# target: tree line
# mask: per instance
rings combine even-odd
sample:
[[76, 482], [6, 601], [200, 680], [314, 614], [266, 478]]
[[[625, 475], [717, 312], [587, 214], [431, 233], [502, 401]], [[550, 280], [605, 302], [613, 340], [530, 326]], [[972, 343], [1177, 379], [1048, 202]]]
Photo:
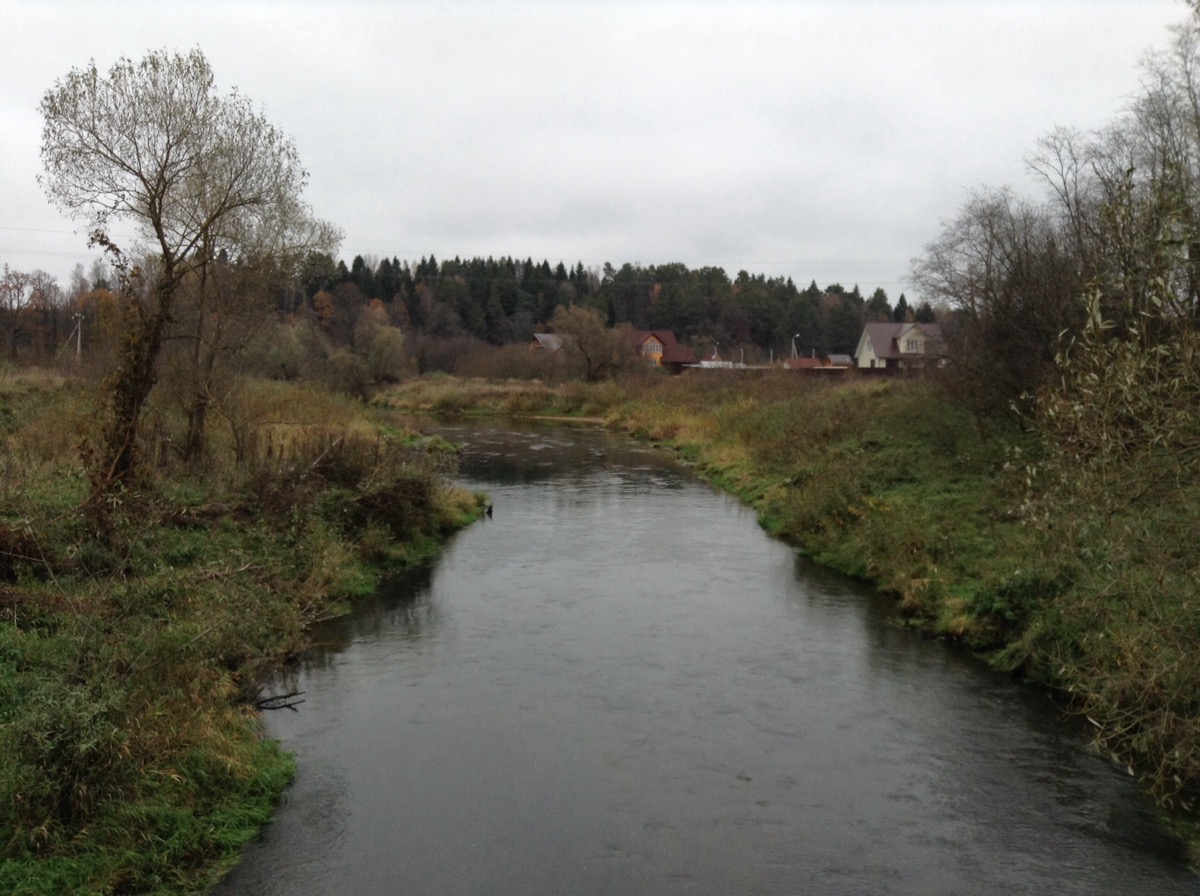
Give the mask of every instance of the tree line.
[[[882, 287], [865, 298], [857, 286], [848, 290], [836, 283], [799, 289], [790, 278], [770, 278], [741, 271], [732, 279], [719, 267], [689, 268], [681, 263], [590, 267], [511, 257], [438, 260], [432, 256], [413, 262], [356, 255], [349, 266], [326, 251], [304, 253], [289, 265], [218, 255], [205, 268], [203, 301], [197, 277], [181, 284], [166, 325], [166, 359], [182, 354], [212, 372], [235, 362], [245, 366], [250, 347], [260, 372], [286, 379], [320, 374], [319, 368], [335, 368], [332, 380], [356, 393], [409, 372], [454, 371], [464, 357], [487, 349], [529, 344], [535, 332], [552, 331], [558, 309], [581, 308], [596, 312], [607, 326], [669, 330], [703, 357], [719, 355], [761, 361], [795, 352], [803, 356], [854, 353], [865, 323], [875, 321], [933, 321], [937, 314], [927, 302], [911, 307], [903, 293], [893, 306]], [[86, 269], [78, 264], [65, 288], [44, 272], [25, 273], [4, 267], [0, 283], [0, 329], [5, 335], [0, 357], [12, 364], [46, 364], [80, 354], [86, 368], [108, 368], [115, 362], [122, 304], [118, 273], [100, 259]], [[376, 342], [384, 329], [389, 350], [382, 354]], [[205, 403], [196, 400], [192, 415], [201, 418]]]
[[1117, 344], [1182, 358], [1177, 340], [1191, 335], [1200, 319], [1200, 128], [1200, 11], [1175, 29], [1172, 47], [1148, 57], [1143, 66], [1143, 87], [1120, 118], [1090, 133], [1059, 126], [1043, 137], [1026, 157], [1027, 166], [1045, 188], [1041, 198], [1019, 196], [1006, 185], [976, 189], [913, 263], [910, 280], [922, 295], [941, 308], [961, 392], [982, 408], [1032, 410], [1038, 395], [1089, 358]]
[[[732, 279], [719, 267], [689, 268], [682, 263], [605, 265], [595, 268], [512, 257], [406, 261], [357, 255], [349, 265], [324, 249], [268, 257], [226, 248], [199, 263], [175, 284], [155, 353], [155, 370], [192, 424], [180, 441], [188, 457], [202, 454], [204, 421], [222, 382], [250, 372], [283, 379], [312, 378], [360, 396], [403, 375], [437, 371], [537, 375], [546, 371], [511, 351], [504, 362], [486, 358], [490, 351], [528, 346], [534, 333], [561, 327], [563, 309], [584, 309], [610, 328], [668, 329], [699, 355], [764, 361], [796, 352], [803, 356], [853, 353], [867, 321], [934, 321], [936, 312], [927, 302], [911, 307], [903, 293], [893, 306], [882, 287], [865, 298], [857, 286], [848, 290], [836, 283], [799, 289], [790, 278], [770, 278], [741, 271]], [[12, 364], [43, 364], [78, 361], [84, 371], [110, 372], [121, 359], [121, 341], [130, 333], [130, 312], [144, 312], [153, 293], [148, 281], [135, 288], [121, 265], [148, 271], [158, 262], [149, 256], [136, 265], [126, 258], [77, 266], [65, 288], [44, 272], [23, 273], [5, 266], [0, 281], [0, 358]]]
[[670, 329], [680, 341], [703, 351], [722, 345], [728, 350], [745, 349], [759, 356], [787, 351], [794, 345], [804, 354], [853, 353], [866, 321], [935, 319], [928, 302], [911, 308], [903, 294], [894, 305], [881, 287], [865, 298], [857, 285], [848, 290], [836, 283], [820, 288], [814, 281], [801, 290], [790, 278], [771, 278], [740, 271], [732, 278], [720, 267], [689, 268], [681, 263], [604, 265], [602, 269], [512, 257], [439, 260], [432, 256], [411, 264], [394, 257], [377, 259], [357, 255], [349, 266], [328, 256], [311, 258], [304, 282], [304, 295], [318, 313], [341, 317], [344, 331], [360, 309], [374, 299], [383, 303], [398, 326], [436, 338], [472, 337], [496, 346], [526, 341], [552, 318], [557, 307], [579, 305], [601, 311], [610, 326], [626, 323], [637, 329]]
[[[867, 321], [933, 321], [937, 314], [927, 301], [911, 306], [902, 293], [894, 305], [881, 287], [865, 298], [857, 285], [848, 290], [836, 282], [819, 288], [815, 280], [802, 290], [789, 278], [772, 278], [740, 270], [733, 279], [720, 267], [689, 268], [681, 263], [592, 267], [512, 257], [437, 260], [433, 255], [415, 262], [356, 255], [349, 265], [327, 252], [309, 252], [296, 263], [290, 277], [277, 270], [273, 279], [258, 282], [270, 295], [252, 296], [245, 275], [250, 264], [225, 257], [213, 260], [227, 273], [242, 272], [236, 306], [260, 310], [262, 327], [298, 316], [315, 320], [332, 348], [353, 348], [355, 328], [366, 315], [402, 330], [412, 345], [439, 344], [463, 348], [478, 342], [496, 347], [529, 342], [535, 332], [546, 330], [558, 307], [580, 306], [598, 311], [610, 327], [625, 323], [636, 329], [667, 329], [702, 355], [743, 352], [750, 359], [780, 358], [794, 349], [801, 355], [853, 354]], [[68, 343], [80, 321], [89, 338], [104, 335], [104, 308], [115, 300], [113, 272], [99, 260], [86, 270], [78, 264], [66, 289], [45, 272], [22, 273], [5, 267], [0, 287], [0, 320], [7, 338], [2, 350], [8, 362], [45, 363], [72, 350]], [[447, 367], [444, 350], [428, 368], [418, 363], [419, 371]]]

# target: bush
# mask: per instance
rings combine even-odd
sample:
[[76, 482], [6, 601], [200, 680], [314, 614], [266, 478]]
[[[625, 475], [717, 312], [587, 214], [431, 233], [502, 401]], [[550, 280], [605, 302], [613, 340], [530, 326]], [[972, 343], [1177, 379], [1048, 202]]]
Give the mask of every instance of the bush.
[[453, 367], [453, 371], [456, 375], [469, 378], [482, 378], [492, 380], [533, 380], [552, 381], [560, 374], [560, 359], [558, 354], [534, 348], [522, 343], [498, 347], [481, 346], [458, 358]]

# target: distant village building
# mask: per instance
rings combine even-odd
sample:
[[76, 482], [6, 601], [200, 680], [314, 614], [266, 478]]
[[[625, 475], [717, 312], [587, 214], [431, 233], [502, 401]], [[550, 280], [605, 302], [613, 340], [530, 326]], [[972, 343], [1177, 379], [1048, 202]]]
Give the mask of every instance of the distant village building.
[[842, 354], [832, 354], [830, 355], [814, 356], [806, 358], [802, 357], [791, 358], [784, 361], [784, 367], [791, 370], [806, 371], [821, 373], [842, 373], [854, 366], [853, 360], [850, 356]]
[[696, 355], [690, 347], [679, 345], [673, 332], [668, 330], [635, 330], [630, 332], [630, 340], [642, 358], [655, 365], [668, 368], [674, 373], [680, 372], [683, 368], [697, 363]]
[[940, 325], [932, 323], [867, 323], [861, 336], [855, 356], [858, 369], [910, 370], [943, 365], [946, 360], [946, 351]]

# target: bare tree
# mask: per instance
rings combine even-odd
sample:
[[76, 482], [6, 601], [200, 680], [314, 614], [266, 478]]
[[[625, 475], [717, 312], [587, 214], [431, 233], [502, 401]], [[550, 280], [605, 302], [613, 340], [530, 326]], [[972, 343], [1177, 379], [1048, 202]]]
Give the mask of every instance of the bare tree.
[[1097, 232], [1099, 199], [1091, 174], [1097, 150], [1094, 140], [1073, 129], [1058, 127], [1039, 141], [1036, 148], [1026, 159], [1027, 167], [1046, 182], [1051, 197], [1050, 208], [1059, 215], [1064, 232], [1072, 238], [1076, 255], [1082, 259], [1094, 254], [1097, 240]]
[[1063, 331], [1079, 325], [1082, 316], [1080, 264], [1072, 249], [1075, 240], [1061, 231], [1046, 207], [1019, 200], [1007, 189], [977, 192], [955, 218], [945, 223], [940, 237], [926, 247], [925, 254], [913, 262], [911, 277], [926, 298], [952, 310], [944, 325], [955, 382], [977, 406], [1002, 410], [1040, 387], [1053, 372], [1058, 340]]
[[[236, 259], [251, 251], [265, 254], [302, 244], [322, 243], [336, 236], [332, 228], [315, 222], [300, 197], [307, 178], [293, 144], [235, 91], [219, 95], [209, 63], [199, 48], [186, 53], [153, 52], [138, 62], [121, 57], [105, 76], [94, 65], [73, 70], [44, 95], [40, 108], [44, 121], [42, 138], [43, 190], [64, 212], [87, 222], [93, 244], [105, 248], [122, 278], [125, 326], [119, 364], [110, 382], [110, 415], [93, 467], [93, 497], [127, 479], [135, 470], [137, 428], [145, 402], [153, 386], [164, 335], [181, 285], [191, 277], [203, 281], [222, 252]], [[151, 262], [143, 268], [130, 264], [130, 253], [115, 242], [109, 226], [123, 220], [136, 224]]]
[[6, 350], [9, 360], [16, 360], [19, 345], [25, 330], [24, 311], [29, 299], [30, 274], [13, 270], [5, 263], [0, 281], [0, 319], [3, 323], [3, 330], [6, 336]]
[[63, 329], [67, 326], [65, 310], [67, 298], [52, 275], [42, 270], [35, 270], [30, 273], [15, 271], [4, 265], [0, 280], [0, 333], [4, 334], [6, 354], [11, 361], [26, 359], [41, 364], [54, 353], [64, 335]]

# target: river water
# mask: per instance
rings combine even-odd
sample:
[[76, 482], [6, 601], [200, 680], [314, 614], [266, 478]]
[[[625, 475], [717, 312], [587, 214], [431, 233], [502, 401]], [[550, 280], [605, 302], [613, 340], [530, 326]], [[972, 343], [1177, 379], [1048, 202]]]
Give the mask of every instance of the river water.
[[268, 713], [267, 727], [299, 760], [299, 773], [274, 822], [215, 892], [223, 896], [410, 896], [587, 894], [1155, 894], [1200, 893], [1179, 843], [1166, 833], [1136, 783], [1087, 750], [1079, 728], [1061, 716], [1047, 696], [995, 674], [951, 648], [916, 637], [888, 623], [887, 604], [865, 587], [816, 569], [761, 531], [750, 511], [698, 480], [663, 452], [602, 432], [462, 424], [443, 433], [465, 445], [462, 476], [494, 499], [495, 514], [457, 535], [436, 562], [393, 580], [351, 617], [326, 625], [294, 678], [276, 685], [305, 692], [299, 711]]

